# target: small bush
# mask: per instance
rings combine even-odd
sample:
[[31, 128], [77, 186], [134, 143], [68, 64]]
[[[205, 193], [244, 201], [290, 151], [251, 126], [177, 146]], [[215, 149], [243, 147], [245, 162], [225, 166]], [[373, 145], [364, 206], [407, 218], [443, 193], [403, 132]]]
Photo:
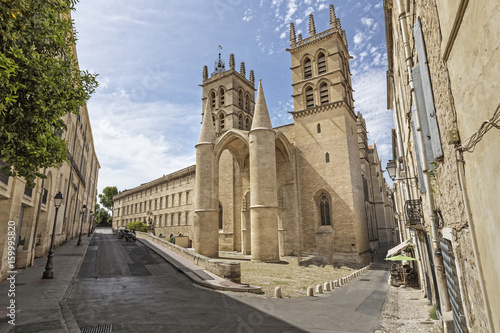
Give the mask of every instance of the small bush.
[[437, 314], [437, 306], [435, 305], [434, 304], [429, 313], [429, 317], [434, 320], [437, 320], [438, 319]]
[[144, 232], [147, 232], [147, 227], [145, 223], [139, 221], [135, 221], [127, 224], [127, 229], [132, 230]]

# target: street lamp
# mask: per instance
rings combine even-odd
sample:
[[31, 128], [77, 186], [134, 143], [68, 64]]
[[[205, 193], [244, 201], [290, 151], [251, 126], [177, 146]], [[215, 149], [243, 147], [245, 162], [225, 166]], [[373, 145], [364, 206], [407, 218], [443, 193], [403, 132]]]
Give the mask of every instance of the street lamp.
[[386, 169], [388, 172], [390, 178], [394, 180], [396, 176], [396, 167], [397, 169], [395, 162], [393, 160], [389, 160], [387, 163]]
[[63, 196], [61, 192], [59, 192], [55, 195], [54, 200], [54, 204], [56, 209], [55, 214], [52, 233], [50, 246], [48, 256], [47, 262], [44, 273], [43, 274], [43, 279], [52, 279], [53, 277], [53, 270], [52, 272], [53, 264], [53, 246], [55, 234], [58, 211], [58, 210], [61, 205], [63, 200]]
[[90, 211], [90, 215], [89, 230], [87, 236], [90, 237], [91, 235], [92, 228], [94, 219], [94, 215], [92, 211]]
[[84, 221], [86, 210], [87, 209], [86, 205], [83, 205], [81, 213], [82, 215], [80, 228], [79, 237], [77, 244], [77, 245], [81, 245], [81, 239], [82, 229]]

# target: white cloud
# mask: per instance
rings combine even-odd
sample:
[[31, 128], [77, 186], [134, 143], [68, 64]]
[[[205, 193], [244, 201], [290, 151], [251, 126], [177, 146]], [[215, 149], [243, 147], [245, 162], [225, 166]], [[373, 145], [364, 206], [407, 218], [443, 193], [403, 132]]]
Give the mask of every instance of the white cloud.
[[282, 39], [286, 38], [287, 34], [286, 30], [285, 32], [284, 30], [280, 35], [280, 39]]
[[369, 27], [371, 27], [373, 25], [374, 21], [372, 18], [364, 17], [361, 18], [361, 23], [366, 26]]

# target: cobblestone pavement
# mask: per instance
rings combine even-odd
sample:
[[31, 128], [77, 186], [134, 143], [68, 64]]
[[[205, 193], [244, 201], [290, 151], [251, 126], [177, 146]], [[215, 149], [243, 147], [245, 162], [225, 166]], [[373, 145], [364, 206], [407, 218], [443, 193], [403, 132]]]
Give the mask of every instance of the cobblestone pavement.
[[391, 333], [395, 332], [416, 333], [422, 332], [429, 333], [437, 333], [442, 332], [438, 324], [438, 320], [432, 320], [429, 315], [432, 308], [427, 298], [424, 298], [424, 293], [420, 289], [414, 288], [405, 288], [390, 286], [387, 295], [386, 300], [380, 318], [380, 323], [384, 329], [374, 331], [377, 333]]

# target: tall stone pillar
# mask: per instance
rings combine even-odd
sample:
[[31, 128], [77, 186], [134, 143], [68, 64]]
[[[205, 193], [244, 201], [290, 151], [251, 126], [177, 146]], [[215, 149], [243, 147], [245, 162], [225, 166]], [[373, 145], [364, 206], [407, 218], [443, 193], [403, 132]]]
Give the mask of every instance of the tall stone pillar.
[[205, 107], [201, 131], [198, 143], [196, 146], [196, 167], [194, 207], [194, 229], [193, 246], [196, 253], [210, 257], [218, 257], [219, 240], [218, 225], [218, 219], [217, 178], [214, 151], [214, 147], [216, 136], [211, 114], [207, 99]]
[[248, 189], [243, 196], [241, 212], [241, 244], [242, 254], [246, 255], [251, 254], [251, 237], [250, 216], [249, 205], [250, 195]]
[[272, 127], [260, 79], [259, 84], [253, 121], [249, 136], [250, 184], [250, 208], [251, 230], [251, 250], [252, 260], [267, 262], [279, 262], [278, 220], [277, 183], [276, 170], [275, 133]]

